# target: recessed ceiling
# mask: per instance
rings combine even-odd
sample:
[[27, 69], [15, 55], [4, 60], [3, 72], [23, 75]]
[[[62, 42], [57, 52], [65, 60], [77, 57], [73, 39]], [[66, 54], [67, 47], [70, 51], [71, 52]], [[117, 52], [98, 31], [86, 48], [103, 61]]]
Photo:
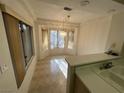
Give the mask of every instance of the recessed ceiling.
[[[82, 6], [81, 2], [84, 0], [27, 0], [27, 3], [31, 6], [33, 11], [34, 11], [35, 16], [39, 18], [49, 19], [56, 20], [61, 20], [59, 21], [63, 20], [63, 16], [64, 18], [66, 14], [72, 15], [71, 16], [71, 22], [83, 22], [88, 20], [91, 19], [98, 17], [103, 16], [109, 13], [112, 13], [107, 11], [113, 10], [117, 10], [112, 12], [120, 12], [124, 11], [124, 5], [113, 1], [114, 0], [89, 0], [89, 4], [84, 6]], [[62, 9], [65, 7], [69, 7], [72, 8], [72, 11], [68, 12], [66, 12]]]

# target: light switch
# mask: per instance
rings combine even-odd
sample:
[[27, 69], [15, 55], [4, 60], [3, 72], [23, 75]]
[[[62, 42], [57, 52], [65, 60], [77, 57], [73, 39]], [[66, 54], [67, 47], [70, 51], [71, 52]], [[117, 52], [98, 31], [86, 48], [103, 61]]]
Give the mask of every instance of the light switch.
[[2, 75], [2, 71], [0, 66], [0, 77]]
[[6, 70], [7, 72], [8, 68], [6, 64], [4, 64], [0, 66], [1, 71], [2, 75]]

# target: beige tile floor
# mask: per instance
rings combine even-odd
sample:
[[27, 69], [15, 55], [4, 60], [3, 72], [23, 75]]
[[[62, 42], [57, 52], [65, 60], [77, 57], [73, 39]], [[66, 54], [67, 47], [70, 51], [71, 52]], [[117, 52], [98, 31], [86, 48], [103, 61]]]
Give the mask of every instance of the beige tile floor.
[[[48, 58], [38, 62], [36, 65], [36, 68], [33, 76], [32, 79], [29, 89], [29, 92], [27, 93], [66, 93], [66, 78], [62, 72], [62, 69], [61, 71], [60, 66], [52, 59], [58, 59], [61, 57], [57, 58], [59, 57], [48, 57]], [[52, 60], [54, 61], [51, 61]], [[59, 63], [59, 60], [58, 61]]]

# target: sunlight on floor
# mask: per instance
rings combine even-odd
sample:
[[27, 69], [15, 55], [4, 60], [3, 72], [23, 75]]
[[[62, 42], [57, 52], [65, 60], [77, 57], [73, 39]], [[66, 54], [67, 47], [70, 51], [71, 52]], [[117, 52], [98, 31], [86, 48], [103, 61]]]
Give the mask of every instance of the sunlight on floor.
[[67, 70], [68, 66], [63, 56], [52, 56], [54, 57], [47, 58], [41, 61], [37, 62], [33, 77], [32, 78], [32, 79], [29, 89], [28, 93], [66, 93], [66, 89], [67, 77]]
[[64, 75], [66, 79], [67, 77], [67, 75], [68, 65], [65, 59], [63, 58], [59, 58], [61, 59], [53, 59], [49, 62], [51, 62], [51, 67], [52, 71], [56, 71], [54, 67], [56, 65], [57, 65]]

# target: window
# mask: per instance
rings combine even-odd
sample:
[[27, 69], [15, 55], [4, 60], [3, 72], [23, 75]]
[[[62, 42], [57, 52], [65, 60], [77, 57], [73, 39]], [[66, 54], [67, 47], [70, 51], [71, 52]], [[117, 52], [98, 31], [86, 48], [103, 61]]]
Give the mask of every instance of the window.
[[51, 30], [50, 33], [50, 43], [51, 49], [56, 48], [64, 48], [65, 46], [67, 34], [67, 32], [63, 31]]
[[53, 29], [49, 31], [49, 32], [48, 34], [48, 30], [42, 30], [42, 44], [43, 50], [47, 50], [49, 45], [50, 47], [50, 49], [59, 48], [64, 48], [73, 49], [74, 43], [74, 31], [66, 31]]
[[56, 30], [51, 30], [50, 33], [50, 45], [51, 49], [56, 48], [57, 48], [57, 43], [58, 39], [57, 41], [58, 37], [57, 39], [58, 35], [56, 34], [58, 34]]
[[23, 48], [25, 61], [25, 66], [27, 66], [30, 60], [33, 55], [33, 46], [32, 37], [33, 39], [32, 31], [32, 27], [24, 23], [20, 22], [19, 27], [21, 34], [21, 36]]
[[58, 47], [60, 48], [64, 48], [65, 46], [67, 34], [65, 31], [58, 31]]

